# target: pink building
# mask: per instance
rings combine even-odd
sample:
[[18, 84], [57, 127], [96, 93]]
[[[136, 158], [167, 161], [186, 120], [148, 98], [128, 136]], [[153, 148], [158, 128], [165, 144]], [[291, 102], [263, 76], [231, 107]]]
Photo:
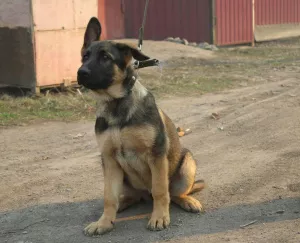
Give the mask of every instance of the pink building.
[[[28, 88], [33, 90], [45, 87], [63, 85], [67, 86], [76, 82], [76, 73], [80, 63], [80, 49], [82, 44], [85, 28], [91, 16], [98, 16], [102, 25], [102, 39], [137, 38], [142, 21], [145, 4], [145, 0], [17, 0], [0, 0], [0, 51], [1, 55], [0, 70], [0, 87], [7, 86]], [[162, 40], [169, 36], [183, 38], [195, 42], [209, 42], [219, 46], [239, 44], [244, 44], [295, 36], [300, 36], [300, 0], [150, 0], [144, 36], [145, 39]]]
[[0, 49], [1, 55], [0, 74], [0, 87], [9, 86], [27, 88], [34, 90], [41, 87], [65, 85], [69, 85], [73, 82], [76, 82], [76, 76], [77, 70], [80, 64], [80, 49], [82, 45], [85, 28], [91, 16], [98, 16], [98, 0], [56, 0], [52, 1], [36, 0], [0, 0]]

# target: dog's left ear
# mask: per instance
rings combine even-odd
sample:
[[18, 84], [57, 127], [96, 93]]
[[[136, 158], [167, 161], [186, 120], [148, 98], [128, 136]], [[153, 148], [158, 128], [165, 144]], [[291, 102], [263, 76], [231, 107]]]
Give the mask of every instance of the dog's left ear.
[[96, 17], [92, 17], [89, 21], [84, 35], [84, 42], [82, 48], [82, 53], [93, 41], [97, 41], [100, 40], [101, 32], [102, 30], [101, 25], [99, 21]]
[[137, 60], [140, 61], [142, 61], [150, 59], [150, 57], [149, 57], [143, 53], [136, 47], [130, 44], [120, 43], [116, 43], [116, 47], [125, 54], [126, 59], [126, 63], [129, 63], [132, 58], [132, 57]]

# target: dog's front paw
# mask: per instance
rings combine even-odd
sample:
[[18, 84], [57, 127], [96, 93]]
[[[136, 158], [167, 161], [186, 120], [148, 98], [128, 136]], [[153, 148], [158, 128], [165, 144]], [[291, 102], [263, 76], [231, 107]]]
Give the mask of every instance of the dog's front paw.
[[162, 229], [167, 228], [170, 223], [170, 219], [169, 215], [164, 216], [160, 216], [152, 215], [150, 220], [149, 220], [147, 228], [150, 230], [164, 230]]
[[99, 235], [105, 234], [113, 229], [113, 224], [111, 223], [103, 223], [100, 221], [95, 221], [97, 222], [93, 222], [87, 226], [84, 230], [84, 234], [88, 236]]

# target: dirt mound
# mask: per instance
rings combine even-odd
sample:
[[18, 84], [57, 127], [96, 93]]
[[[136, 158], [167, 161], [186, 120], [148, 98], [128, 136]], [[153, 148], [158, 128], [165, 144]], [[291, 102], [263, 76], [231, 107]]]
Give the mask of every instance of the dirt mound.
[[[300, 100], [299, 63], [299, 43], [284, 47], [280, 45], [271, 48], [261, 47], [251, 49], [213, 52], [169, 42], [145, 41], [143, 51], [150, 56], [167, 62], [163, 68], [149, 68], [142, 70], [141, 81], [153, 90], [166, 89], [172, 98], [159, 100], [159, 105], [172, 119], [176, 125], [193, 131], [180, 139], [184, 146], [192, 151], [197, 161], [197, 179], [205, 179], [208, 188], [196, 195], [204, 205], [206, 213], [200, 215], [187, 213], [171, 205], [171, 224], [169, 229], [159, 232], [150, 232], [146, 230], [147, 220], [145, 216], [150, 213], [153, 207], [152, 203], [138, 205], [118, 215], [119, 220], [116, 224], [116, 230], [100, 238], [87, 238], [82, 233], [82, 229], [89, 223], [97, 219], [103, 211], [103, 176], [94, 131], [94, 121], [68, 122], [48, 122], [28, 126], [9, 128], [0, 130], [0, 213], [0, 242], [160, 242], [164, 241], [175, 242], [300, 242], [300, 150], [299, 146], [300, 130]], [[201, 59], [212, 59], [219, 52], [224, 58], [202, 64]], [[190, 86], [185, 96], [178, 97], [176, 91]], [[192, 96], [192, 91], [199, 89], [214, 93], [202, 95], [196, 93]], [[224, 92], [217, 92], [221, 86], [233, 88]], [[227, 85], [236, 79], [236, 85]], [[128, 40], [136, 45], [137, 40]], [[234, 63], [227, 62], [227, 57]]]
[[[189, 46], [181, 44], [165, 41], [160, 41], [145, 40], [143, 43], [142, 51], [146, 54], [152, 58], [155, 58], [160, 60], [161, 61], [165, 61], [169, 59], [176, 58], [197, 58], [205, 60], [207, 60], [211, 59], [215, 57], [214, 52], [202, 49], [197, 47]], [[121, 42], [125, 42], [137, 45], [138, 41], [135, 39], [122, 39], [117, 41]]]
[[[150, 242], [168, 240], [184, 236], [185, 242], [196, 242], [204, 238], [209, 242], [221, 242], [225, 241], [244, 242], [289, 242], [300, 242], [299, 228], [300, 222], [299, 186], [300, 170], [299, 162], [300, 154], [299, 144], [300, 130], [300, 87], [297, 79], [287, 79], [277, 82], [265, 83], [254, 86], [194, 98], [188, 97], [160, 101], [159, 104], [174, 121], [176, 125], [192, 129], [192, 133], [181, 138], [182, 143], [192, 151], [198, 161], [197, 178], [206, 180], [208, 187], [204, 192], [197, 195], [205, 206], [207, 213], [203, 216], [188, 214], [172, 207], [171, 214], [172, 223], [170, 229], [159, 233], [151, 233], [145, 230], [146, 219], [127, 221], [117, 224], [117, 228], [103, 239], [118, 242]], [[43, 124], [8, 129], [1, 131], [0, 150], [1, 155], [0, 176], [1, 183], [0, 210], [5, 211], [37, 205], [33, 208], [17, 211], [12, 211], [2, 214], [0, 224], [2, 239], [11, 242], [21, 240], [34, 242], [55, 236], [55, 242], [66, 242], [71, 237], [73, 242], [90, 242], [91, 238], [85, 238], [82, 234], [82, 229], [88, 222], [97, 218], [103, 209], [102, 202], [92, 200], [103, 198], [103, 179], [93, 129], [93, 122], [67, 123], [52, 122]], [[151, 205], [145, 207], [141, 205], [121, 215], [151, 213]], [[242, 230], [239, 227], [253, 221], [255, 223]], [[213, 112], [218, 114], [219, 119], [212, 119]], [[231, 229], [231, 234], [225, 233]]]

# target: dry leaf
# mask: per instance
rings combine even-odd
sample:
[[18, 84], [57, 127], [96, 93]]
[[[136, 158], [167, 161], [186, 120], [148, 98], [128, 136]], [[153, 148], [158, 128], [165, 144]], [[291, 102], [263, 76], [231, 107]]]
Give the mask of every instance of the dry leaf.
[[177, 132], [184, 132], [184, 129], [180, 127], [177, 127]]
[[211, 116], [211, 118], [216, 120], [220, 119], [220, 118], [219, 114], [215, 113], [212, 113]]
[[185, 135], [186, 134], [182, 131], [181, 131], [179, 132], [178, 133], [179, 137], [181, 137]]

